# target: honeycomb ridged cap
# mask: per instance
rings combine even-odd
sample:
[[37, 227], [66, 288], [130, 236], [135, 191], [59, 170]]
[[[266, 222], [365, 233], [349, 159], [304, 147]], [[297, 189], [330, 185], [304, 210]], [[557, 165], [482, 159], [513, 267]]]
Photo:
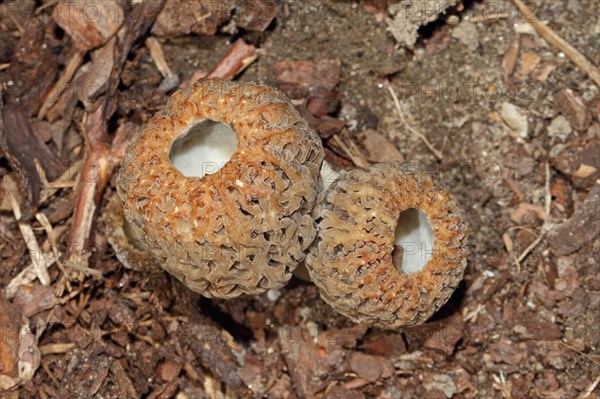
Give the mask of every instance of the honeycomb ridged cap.
[[[334, 183], [327, 194], [319, 225], [318, 237], [311, 248], [306, 263], [313, 282], [319, 287], [321, 297], [338, 312], [357, 322], [388, 329], [421, 324], [444, 304], [462, 279], [467, 260], [466, 237], [466, 227], [460, 210], [447, 191], [440, 187], [429, 174], [403, 170], [400, 163], [383, 163], [364, 169], [354, 169], [345, 174]], [[392, 255], [394, 249], [396, 228], [401, 212], [412, 208], [420, 210], [427, 215], [434, 234], [434, 246], [431, 258], [421, 271], [406, 275], [395, 267]]]
[[[282, 287], [291, 277], [293, 269], [304, 259], [306, 250], [315, 238], [316, 228], [310, 214], [315, 204], [320, 177], [319, 170], [324, 155], [320, 138], [307, 125], [284, 94], [274, 88], [250, 83], [236, 83], [219, 79], [206, 79], [174, 94], [164, 109], [153, 117], [140, 130], [128, 149], [122, 164], [117, 182], [117, 192], [123, 203], [125, 217], [134, 231], [146, 244], [162, 267], [183, 282], [187, 287], [208, 297], [230, 298], [243, 294], [257, 294]], [[230, 125], [237, 137], [238, 145], [230, 160], [218, 172], [201, 177], [186, 177], [173, 166], [169, 156], [173, 142], [188, 132], [191, 127], [204, 120], [210, 120]]]

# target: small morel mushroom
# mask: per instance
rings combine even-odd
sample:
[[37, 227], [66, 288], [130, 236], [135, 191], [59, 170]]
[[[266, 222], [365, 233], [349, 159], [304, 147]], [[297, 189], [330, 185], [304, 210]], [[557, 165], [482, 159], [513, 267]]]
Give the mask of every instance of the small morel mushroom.
[[305, 258], [305, 252], [316, 236], [316, 227], [311, 217], [319, 185], [319, 171], [324, 154], [320, 139], [300, 116], [286, 96], [276, 89], [256, 84], [231, 82], [218, 79], [207, 79], [174, 94], [164, 109], [148, 121], [131, 144], [123, 161], [117, 183], [118, 194], [123, 202], [124, 214], [133, 231], [150, 250], [160, 266], [181, 280], [187, 287], [208, 297], [230, 298], [243, 294], [256, 294], [281, 287], [291, 278], [293, 269]]
[[404, 171], [400, 163], [383, 163], [364, 169], [355, 169], [341, 176], [331, 187], [327, 194], [319, 225], [318, 237], [310, 250], [306, 263], [313, 282], [319, 287], [321, 297], [337, 311], [355, 321], [390, 329], [422, 323], [444, 304], [462, 279], [466, 263], [466, 226], [463, 222], [461, 212], [448, 193], [436, 184], [428, 174]]
[[112, 195], [109, 200], [100, 219], [101, 224], [103, 225], [107, 240], [113, 248], [117, 258], [126, 268], [138, 271], [150, 273], [159, 272], [161, 269], [156, 260], [147, 246], [132, 230], [131, 225], [125, 220], [123, 206], [118, 195]]

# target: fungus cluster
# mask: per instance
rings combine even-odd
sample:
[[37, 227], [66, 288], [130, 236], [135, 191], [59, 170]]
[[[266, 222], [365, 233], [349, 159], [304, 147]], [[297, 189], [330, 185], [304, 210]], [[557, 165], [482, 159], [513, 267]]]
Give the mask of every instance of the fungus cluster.
[[[163, 111], [155, 115], [140, 131], [129, 147], [122, 164], [117, 184], [117, 192], [123, 203], [124, 215], [132, 230], [150, 250], [160, 266], [175, 276], [191, 289], [209, 297], [229, 298], [243, 294], [255, 294], [281, 287], [291, 278], [293, 269], [305, 258], [305, 252], [314, 239], [317, 230], [310, 214], [315, 204], [323, 151], [319, 137], [311, 130], [284, 94], [274, 88], [248, 83], [235, 83], [218, 79], [207, 79], [174, 94]], [[232, 130], [235, 134], [235, 141], [226, 135]], [[196, 149], [185, 150], [186, 142]], [[229, 159], [226, 151], [234, 149]], [[225, 144], [219, 139], [222, 135], [226, 137]]]
[[459, 209], [450, 196], [427, 174], [406, 172], [399, 163], [387, 163], [346, 172], [332, 184], [321, 176], [332, 176], [323, 160], [324, 154], [320, 139], [300, 116], [286, 96], [274, 88], [248, 83], [235, 83], [218, 79], [207, 79], [174, 94], [163, 111], [154, 116], [138, 133], [127, 151], [117, 181], [118, 197], [111, 199], [105, 223], [109, 226], [108, 237], [123, 264], [135, 270], [154, 271], [164, 269], [182, 281], [187, 287], [208, 297], [230, 298], [243, 294], [257, 294], [281, 287], [290, 279], [295, 268], [305, 260], [311, 280], [319, 287], [322, 298], [336, 310], [355, 321], [386, 328], [423, 323], [447, 300], [462, 278], [466, 263], [465, 226]]

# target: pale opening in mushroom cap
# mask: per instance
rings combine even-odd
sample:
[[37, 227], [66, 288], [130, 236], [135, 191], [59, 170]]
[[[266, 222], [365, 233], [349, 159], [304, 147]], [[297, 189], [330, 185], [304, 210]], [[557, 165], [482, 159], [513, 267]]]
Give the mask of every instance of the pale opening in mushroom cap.
[[188, 132], [174, 142], [170, 152], [170, 158], [171, 162], [184, 176], [191, 177], [202, 177], [207, 174], [211, 174], [215, 173], [223, 167], [230, 159], [236, 150], [238, 142], [235, 132], [229, 125], [219, 122], [206, 119], [191, 126]]
[[[399, 262], [401, 266], [394, 262], [396, 267], [400, 266], [400, 271], [406, 274], [411, 274], [421, 271], [430, 260], [433, 252], [434, 238], [434, 233], [429, 222], [427, 214], [420, 210], [412, 208], [401, 213], [398, 222], [395, 232], [395, 239], [394, 244], [402, 248], [402, 255]], [[396, 255], [394, 257], [396, 262]]]

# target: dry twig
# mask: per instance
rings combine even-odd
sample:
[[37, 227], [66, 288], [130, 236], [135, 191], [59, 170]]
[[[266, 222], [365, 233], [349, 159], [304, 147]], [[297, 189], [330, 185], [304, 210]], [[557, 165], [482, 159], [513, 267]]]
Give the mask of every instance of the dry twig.
[[397, 96], [390, 84], [387, 81], [387, 88], [392, 97], [398, 115], [403, 123], [409, 131], [419, 137], [436, 158], [443, 161], [443, 154], [435, 148], [427, 138], [423, 134], [412, 127], [407, 121], [403, 113]]
[[546, 161], [545, 168], [545, 175], [546, 173], [545, 182], [545, 218], [541, 228], [541, 231], [539, 235], [519, 256], [516, 260], [518, 266], [522, 262], [533, 249], [540, 243], [543, 238], [545, 234], [545, 229], [549, 223], [551, 207], [551, 199], [550, 184], [551, 178], [550, 169], [548, 161]]
[[330, 143], [333, 145], [332, 148], [342, 152], [342, 154], [349, 158], [356, 166], [361, 167], [368, 167], [370, 164], [368, 160], [364, 157], [354, 142], [346, 135], [335, 134], [331, 138]]
[[530, 23], [540, 36], [550, 44], [564, 53], [567, 58], [568, 58], [588, 75], [596, 84], [600, 86], [600, 72], [599, 68], [593, 65], [585, 56], [563, 39], [549, 27], [540, 22], [534, 11], [533, 11], [521, 0], [513, 0], [513, 2], [517, 8], [528, 22]]
[[595, 389], [600, 383], [600, 376], [599, 374], [596, 378], [580, 396], [578, 396], [578, 399], [584, 399], [589, 398], [592, 393]]
[[510, 17], [510, 14], [506, 12], [496, 12], [498, 13], [494, 13], [474, 16], [470, 17], [467, 17], [463, 20], [474, 23], [481, 22], [487, 22], [496, 21], [501, 19], [505, 19]]
[[160, 43], [155, 37], [149, 37], [145, 43], [150, 52], [150, 54], [154, 62], [164, 79], [159, 86], [159, 90], [166, 92], [178, 86], [179, 82], [179, 77], [172, 71], [165, 58], [164, 52]]
[[219, 77], [225, 79], [231, 79], [240, 73], [257, 59], [255, 48], [253, 45], [245, 43], [242, 39], [237, 39], [231, 46], [225, 55], [213, 68], [207, 75], [206, 77]]
[[71, 80], [82, 63], [85, 53], [77, 50], [72, 56], [67, 65], [64, 72], [46, 97], [39, 111], [38, 116], [39, 119], [43, 119], [52, 106], [56, 104], [60, 96], [67, 87], [68, 84]]
[[50, 279], [47, 268], [48, 266], [46, 261], [47, 257], [43, 253], [37, 242], [37, 240], [30, 225], [21, 221], [20, 220], [22, 215], [20, 206], [11, 192], [7, 193], [16, 221], [17, 220], [19, 228], [29, 251], [34, 271], [37, 277], [42, 284], [46, 286], [50, 285]]
[[[26, 267], [9, 282], [4, 289], [4, 292], [7, 299], [12, 299], [17, 292], [18, 287], [22, 285], [26, 285], [30, 283], [37, 277], [35, 268], [33, 264], [31, 264]], [[51, 266], [56, 260], [52, 257], [48, 257], [44, 256], [45, 262], [44, 266], [47, 268]]]

